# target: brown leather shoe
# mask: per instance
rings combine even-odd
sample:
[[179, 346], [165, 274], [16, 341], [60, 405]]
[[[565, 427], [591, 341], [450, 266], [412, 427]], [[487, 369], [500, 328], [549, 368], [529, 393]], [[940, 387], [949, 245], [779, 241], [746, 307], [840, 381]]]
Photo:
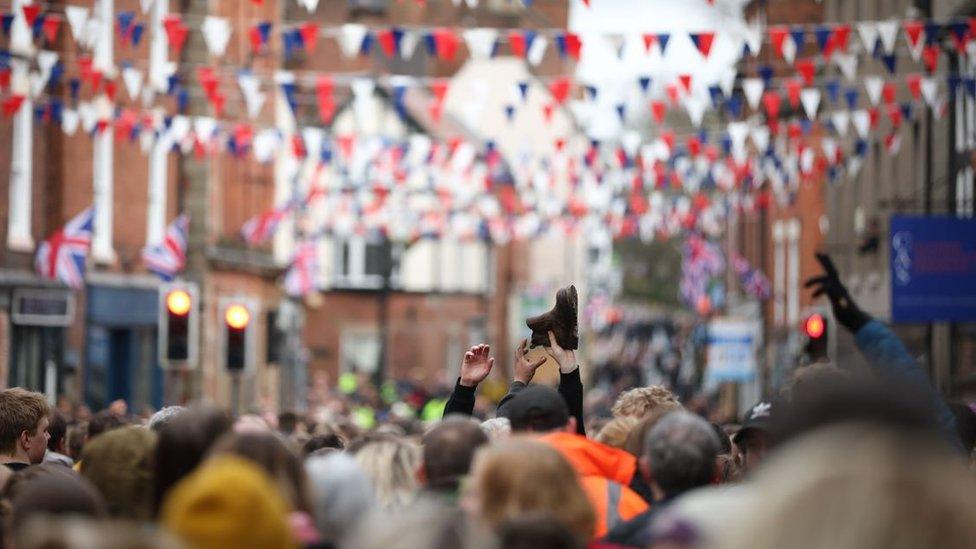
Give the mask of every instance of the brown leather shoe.
[[548, 331], [554, 332], [556, 341], [561, 348], [568, 350], [578, 350], [578, 297], [576, 288], [572, 285], [557, 291], [555, 306], [549, 311], [540, 315], [527, 319], [526, 324], [532, 331], [531, 346], [550, 346]]

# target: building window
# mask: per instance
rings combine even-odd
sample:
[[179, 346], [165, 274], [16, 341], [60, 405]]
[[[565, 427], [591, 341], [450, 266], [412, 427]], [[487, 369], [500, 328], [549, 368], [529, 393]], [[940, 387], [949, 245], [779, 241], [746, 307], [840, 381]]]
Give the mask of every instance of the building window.
[[788, 278], [786, 282], [787, 296], [787, 321], [790, 326], [797, 326], [800, 321], [800, 248], [801, 224], [799, 219], [790, 219], [786, 225], [786, 237], [788, 245]]
[[780, 221], [776, 221], [773, 225], [774, 261], [774, 300], [773, 305], [774, 321], [774, 325], [781, 326], [785, 323], [785, 295], [786, 273], [785, 232], [784, 222]]
[[385, 13], [391, 0], [348, 0], [348, 8], [352, 15], [364, 14], [365, 15], [373, 15]]
[[[384, 276], [387, 269], [392, 269], [392, 247], [388, 240], [373, 240], [360, 237], [355, 237], [337, 242], [336, 274], [335, 279], [337, 287], [372, 289], [382, 288]], [[391, 279], [396, 280], [395, 273], [391, 273]]]
[[372, 374], [376, 372], [380, 355], [381, 345], [380, 335], [377, 331], [366, 328], [359, 329], [355, 328], [347, 328], [342, 331], [340, 343], [341, 363], [341, 372], [348, 372]]

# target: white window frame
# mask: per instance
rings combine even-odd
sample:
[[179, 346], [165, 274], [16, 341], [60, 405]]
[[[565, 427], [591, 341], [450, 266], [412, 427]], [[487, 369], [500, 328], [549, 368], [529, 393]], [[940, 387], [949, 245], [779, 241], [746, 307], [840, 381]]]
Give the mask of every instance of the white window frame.
[[[367, 246], [371, 244], [379, 244], [383, 242], [360, 236], [353, 236], [348, 238], [336, 240], [334, 250], [335, 256], [334, 285], [339, 288], [362, 289], [381, 289], [383, 285], [383, 274], [371, 274], [366, 272], [366, 256]], [[391, 275], [390, 287], [396, 287], [398, 280], [398, 274], [394, 271]], [[348, 247], [349, 253], [348, 268], [344, 260], [343, 252]], [[391, 248], [391, 262], [396, 252]]]
[[774, 247], [774, 300], [773, 304], [774, 322], [774, 326], [782, 326], [785, 322], [785, 295], [786, 267], [785, 262], [786, 258], [785, 247], [785, 227], [783, 221], [775, 221], [772, 228], [772, 232]]
[[800, 320], [800, 252], [799, 248], [801, 233], [801, 224], [799, 219], [793, 218], [786, 223], [786, 235], [788, 246], [788, 278], [786, 282], [787, 300], [787, 321], [791, 327], [799, 324]]

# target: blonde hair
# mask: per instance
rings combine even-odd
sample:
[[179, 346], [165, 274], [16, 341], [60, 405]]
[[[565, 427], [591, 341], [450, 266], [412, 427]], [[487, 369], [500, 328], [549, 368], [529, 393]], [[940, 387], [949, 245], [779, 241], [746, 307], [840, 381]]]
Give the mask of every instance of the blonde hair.
[[595, 514], [572, 466], [558, 451], [539, 441], [518, 436], [483, 448], [478, 454], [473, 467], [470, 487], [474, 501], [482, 517], [495, 528], [507, 519], [516, 518], [532, 512], [547, 512], [567, 527], [582, 540], [589, 541], [595, 533]]
[[623, 449], [628, 438], [632, 431], [642, 421], [635, 417], [626, 416], [612, 419], [601, 429], [595, 438], [596, 441], [612, 447]]
[[819, 431], [785, 448], [770, 460], [758, 474], [753, 489], [760, 495], [739, 520], [717, 540], [717, 547], [766, 549], [781, 548], [857, 547], [861, 549], [908, 549], [924, 547], [951, 549], [971, 547], [976, 536], [976, 481], [966, 469], [963, 462], [923, 440], [869, 426], [852, 424]]
[[43, 393], [29, 391], [19, 387], [15, 387], [0, 391], [0, 453], [5, 454], [13, 453], [16, 448], [16, 442], [23, 432], [27, 431], [33, 436], [39, 425], [40, 420], [50, 414], [50, 408]]
[[405, 506], [413, 501], [419, 488], [419, 484], [416, 475], [422, 459], [420, 445], [403, 438], [386, 435], [376, 437], [355, 450], [354, 458], [371, 481], [378, 505], [388, 508]]
[[615, 418], [626, 417], [642, 418], [653, 412], [662, 409], [666, 411], [673, 411], [683, 408], [675, 395], [662, 386], [653, 386], [641, 387], [632, 389], [620, 394], [612, 408], [612, 413]]

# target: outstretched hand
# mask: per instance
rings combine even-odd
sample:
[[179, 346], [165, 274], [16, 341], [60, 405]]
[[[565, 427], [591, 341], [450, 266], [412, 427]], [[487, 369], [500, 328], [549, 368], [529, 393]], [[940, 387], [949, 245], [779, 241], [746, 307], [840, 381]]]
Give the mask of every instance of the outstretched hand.
[[860, 309], [850, 296], [846, 288], [841, 281], [838, 273], [829, 255], [817, 252], [816, 257], [824, 269], [826, 274], [806, 280], [804, 286], [808, 288], [814, 288], [813, 298], [826, 294], [831, 303], [835, 318], [852, 333], [856, 333], [863, 325], [870, 321], [870, 317]]
[[544, 364], [547, 357], [543, 356], [533, 362], [528, 357], [528, 339], [523, 339], [515, 352], [514, 380], [528, 385], [534, 377], [536, 370]]
[[554, 332], [549, 331], [548, 336], [550, 345], [547, 348], [547, 353], [558, 363], [561, 374], [569, 374], [578, 367], [574, 350], [566, 350], [559, 346], [556, 340]]
[[471, 347], [465, 354], [463, 358], [460, 370], [460, 385], [468, 387], [475, 387], [485, 379], [489, 374], [494, 364], [494, 358], [490, 356], [490, 346], [482, 344]]

